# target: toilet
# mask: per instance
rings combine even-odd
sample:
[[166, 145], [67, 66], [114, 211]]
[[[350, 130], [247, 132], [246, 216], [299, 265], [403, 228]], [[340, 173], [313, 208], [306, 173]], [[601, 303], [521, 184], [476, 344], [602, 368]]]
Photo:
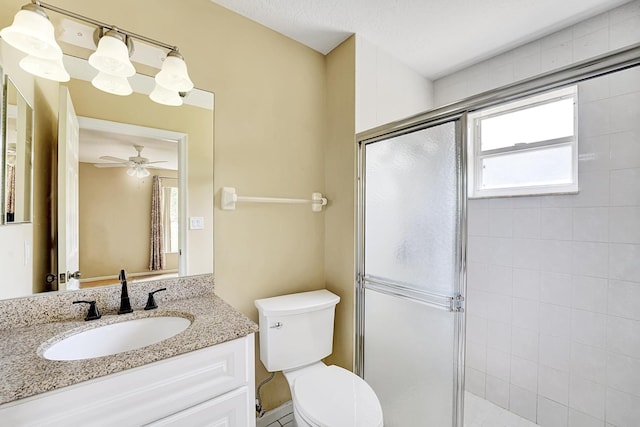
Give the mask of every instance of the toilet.
[[298, 427], [383, 427], [383, 416], [381, 406], [375, 393], [365, 381], [350, 371], [334, 365], [327, 366], [320, 360], [332, 353], [334, 318], [335, 307], [341, 298], [326, 290], [319, 290], [256, 300], [255, 304], [259, 312], [260, 359], [269, 372], [282, 371], [290, 387], [294, 412], [294, 419]]

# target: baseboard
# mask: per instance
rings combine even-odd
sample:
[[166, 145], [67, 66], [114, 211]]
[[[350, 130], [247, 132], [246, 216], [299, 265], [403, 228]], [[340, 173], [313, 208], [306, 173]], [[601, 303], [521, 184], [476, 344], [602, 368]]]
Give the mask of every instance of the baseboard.
[[266, 412], [264, 415], [256, 420], [256, 427], [265, 427], [272, 423], [289, 414], [293, 412], [292, 402], [289, 401], [276, 408]]

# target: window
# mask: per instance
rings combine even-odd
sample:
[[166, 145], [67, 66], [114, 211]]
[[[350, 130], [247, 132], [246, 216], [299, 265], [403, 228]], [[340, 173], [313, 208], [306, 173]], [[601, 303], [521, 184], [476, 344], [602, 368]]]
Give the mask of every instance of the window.
[[179, 232], [179, 219], [178, 221], [179, 204], [178, 187], [163, 186], [164, 195], [163, 222], [164, 220], [165, 253], [175, 253], [179, 252], [179, 244], [178, 240]]
[[563, 193], [574, 193], [578, 191], [577, 172], [577, 87], [573, 86], [478, 111], [468, 114], [469, 132], [469, 197], [473, 198]]

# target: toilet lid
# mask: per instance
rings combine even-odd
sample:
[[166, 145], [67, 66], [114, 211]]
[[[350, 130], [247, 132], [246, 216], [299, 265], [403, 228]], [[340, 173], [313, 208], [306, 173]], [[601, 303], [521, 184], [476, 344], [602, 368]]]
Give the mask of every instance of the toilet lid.
[[301, 415], [313, 424], [321, 426], [334, 427], [363, 427], [382, 426], [382, 412], [380, 404], [374, 392], [368, 384], [355, 374], [337, 366], [330, 366], [325, 369], [321, 369], [302, 376], [295, 381], [294, 388], [295, 405]]

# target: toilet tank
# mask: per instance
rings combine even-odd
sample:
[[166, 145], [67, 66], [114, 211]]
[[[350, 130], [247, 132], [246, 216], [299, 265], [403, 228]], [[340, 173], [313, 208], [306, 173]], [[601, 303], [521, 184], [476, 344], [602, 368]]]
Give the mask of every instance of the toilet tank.
[[310, 364], [319, 361], [332, 353], [334, 318], [335, 307], [341, 298], [326, 290], [313, 291], [286, 295], [256, 300], [255, 304], [259, 312], [260, 359], [269, 372], [287, 370]]

